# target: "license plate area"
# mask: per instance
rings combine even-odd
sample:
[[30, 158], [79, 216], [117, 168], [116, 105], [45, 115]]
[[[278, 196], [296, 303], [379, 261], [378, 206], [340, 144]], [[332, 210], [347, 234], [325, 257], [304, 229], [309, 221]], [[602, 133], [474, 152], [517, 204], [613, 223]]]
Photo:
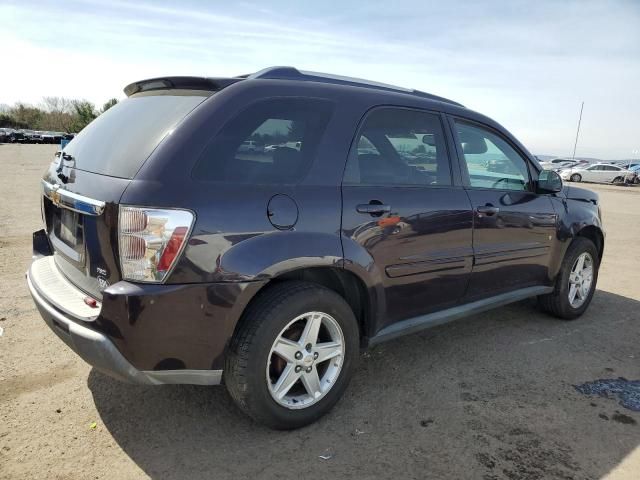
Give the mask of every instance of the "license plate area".
[[59, 209], [60, 219], [58, 233], [58, 237], [65, 243], [72, 248], [76, 247], [81, 240], [79, 236], [80, 231], [79, 226], [79, 216], [77, 212], [64, 209]]
[[84, 241], [83, 216], [77, 212], [63, 208], [55, 207], [52, 212], [52, 226], [50, 238], [53, 246], [56, 251], [63, 254], [71, 260], [82, 265], [84, 258]]

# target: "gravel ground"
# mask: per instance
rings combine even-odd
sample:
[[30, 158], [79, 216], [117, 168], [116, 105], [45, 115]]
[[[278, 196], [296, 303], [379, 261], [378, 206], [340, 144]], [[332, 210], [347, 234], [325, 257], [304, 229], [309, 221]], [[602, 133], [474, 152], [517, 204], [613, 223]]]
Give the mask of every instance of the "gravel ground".
[[31, 253], [31, 232], [40, 228], [38, 179], [55, 150], [55, 146], [0, 146], [2, 178], [0, 217], [0, 336], [0, 478], [234, 478], [322, 478], [583, 479], [640, 477], [640, 414], [622, 406], [617, 397], [583, 396], [573, 386], [600, 379], [640, 380], [640, 264], [638, 253], [640, 230], [640, 187], [591, 186], [600, 192], [608, 237], [597, 292], [589, 310], [579, 321], [562, 322], [538, 312], [529, 300], [391, 342], [364, 353], [359, 369], [344, 398], [330, 414], [312, 426], [293, 432], [273, 432], [253, 423], [235, 408], [224, 389], [189, 386], [140, 387], [122, 384], [92, 370], [49, 331], [34, 308], [23, 278]]

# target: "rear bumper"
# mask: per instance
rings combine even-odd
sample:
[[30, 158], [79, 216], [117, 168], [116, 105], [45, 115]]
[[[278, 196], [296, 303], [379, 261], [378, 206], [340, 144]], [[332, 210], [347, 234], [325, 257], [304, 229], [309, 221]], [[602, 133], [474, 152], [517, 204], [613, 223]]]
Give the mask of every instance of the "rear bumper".
[[57, 336], [85, 361], [100, 371], [125, 382], [143, 384], [156, 384], [161, 383], [145, 372], [138, 370], [129, 363], [106, 336], [71, 320], [55, 308], [42, 296], [33, 284], [30, 273], [27, 273], [27, 281], [30, 292], [39, 311], [45, 322]]
[[[242, 299], [229, 294], [229, 288], [219, 285], [153, 285], [149, 287], [120, 282], [105, 290], [102, 304], [93, 316], [78, 316], [79, 308], [68, 308], [81, 292], [65, 278], [58, 279], [54, 290], [49, 285], [51, 277], [42, 274], [44, 261], [56, 267], [51, 256], [35, 259], [26, 275], [30, 292], [39, 311], [45, 322], [57, 336], [84, 360], [98, 370], [122, 381], [140, 384], [186, 384], [215, 385], [221, 383], [224, 349], [237, 320], [236, 307], [240, 312], [243, 305]], [[201, 313], [197, 318], [174, 317], [174, 311]], [[221, 288], [226, 297], [223, 306], [228, 306], [227, 310], [220, 310], [221, 299], [215, 295]], [[234, 284], [232, 291], [239, 294], [257, 287], [242, 288], [241, 284]], [[201, 302], [205, 299], [215, 304], [209, 309]], [[214, 311], [220, 314], [214, 319], [210, 314]]]

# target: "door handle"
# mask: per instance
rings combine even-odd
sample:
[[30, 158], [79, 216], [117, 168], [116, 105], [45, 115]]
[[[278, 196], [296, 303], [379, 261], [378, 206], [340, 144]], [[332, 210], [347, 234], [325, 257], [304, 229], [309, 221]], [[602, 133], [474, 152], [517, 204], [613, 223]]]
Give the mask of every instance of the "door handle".
[[488, 216], [492, 216], [498, 213], [499, 212], [499, 208], [491, 205], [485, 205], [483, 206], [478, 206], [476, 209], [477, 213], [481, 215], [480, 216], [484, 215]]
[[370, 203], [368, 204], [359, 204], [356, 206], [356, 210], [358, 213], [369, 214], [375, 216], [379, 216], [385, 213], [389, 213], [391, 210], [391, 206], [379, 203]]

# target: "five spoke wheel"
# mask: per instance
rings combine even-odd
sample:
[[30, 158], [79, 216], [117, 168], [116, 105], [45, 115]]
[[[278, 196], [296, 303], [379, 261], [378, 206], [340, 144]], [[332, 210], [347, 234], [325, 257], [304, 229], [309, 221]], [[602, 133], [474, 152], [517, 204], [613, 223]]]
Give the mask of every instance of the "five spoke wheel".
[[590, 292], [593, 279], [593, 260], [591, 256], [588, 252], [584, 252], [578, 256], [574, 263], [571, 271], [569, 275], [569, 286], [568, 297], [570, 305], [574, 308], [580, 307], [586, 300]]
[[270, 352], [266, 369], [266, 378], [270, 393], [277, 403], [289, 409], [305, 408], [319, 401], [333, 386], [340, 373], [345, 352], [343, 333], [337, 321], [328, 314], [321, 312], [308, 312], [293, 319], [280, 333], [274, 342]]

